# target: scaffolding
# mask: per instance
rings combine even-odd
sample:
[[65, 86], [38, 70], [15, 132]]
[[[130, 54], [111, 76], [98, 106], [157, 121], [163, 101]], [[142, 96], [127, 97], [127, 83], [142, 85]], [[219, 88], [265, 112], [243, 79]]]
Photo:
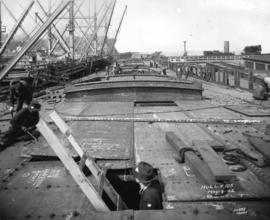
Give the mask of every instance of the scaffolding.
[[[59, 2], [60, 0], [54, 1], [48, 0], [45, 2], [37, 0], [33, 1], [25, 8], [18, 2], [16, 3], [24, 10], [19, 19], [16, 16], [7, 0], [1, 0], [0, 9], [2, 4], [9, 15], [15, 23], [13, 28], [10, 32], [8, 37], [0, 48], [0, 55], [4, 55], [10, 43], [20, 30], [25, 35], [25, 39], [20, 49], [17, 53], [4, 68], [0, 73], [0, 81], [5, 78], [8, 74], [25, 55], [36, 53], [37, 50], [44, 50], [49, 61], [51, 57], [57, 57], [74, 62], [76, 59], [80, 62], [87, 60], [89, 56], [97, 56], [110, 55], [110, 50], [113, 51], [116, 39], [114, 36], [113, 45], [109, 45], [108, 32], [111, 22], [116, 2], [116, 0], [105, 0], [102, 2], [90, 1], [82, 0], [81, 1], [67, 0]], [[29, 17], [35, 22], [31, 27]], [[44, 47], [44, 41], [47, 41], [47, 46]], [[1, 28], [3, 16], [0, 21]], [[34, 29], [29, 31], [29, 26]], [[2, 34], [0, 37], [0, 44], [2, 39]], [[89, 7], [84, 7], [87, 3]], [[119, 25], [117, 33], [118, 34], [120, 25]], [[94, 6], [90, 5], [94, 2]]]

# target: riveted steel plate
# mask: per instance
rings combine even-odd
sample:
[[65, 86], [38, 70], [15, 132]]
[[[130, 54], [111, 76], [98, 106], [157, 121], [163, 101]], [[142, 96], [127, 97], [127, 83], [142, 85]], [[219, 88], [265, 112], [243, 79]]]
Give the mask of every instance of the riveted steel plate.
[[184, 100], [178, 100], [177, 102], [176, 100], [176, 105], [177, 103], [179, 109], [186, 111], [190, 111], [194, 110], [193, 111], [206, 109], [217, 108], [218, 106], [204, 101], [202, 100], [191, 101], [190, 99], [190, 101]]
[[134, 167], [134, 163], [133, 160], [103, 160], [97, 159], [96, 162], [102, 169], [103, 167], [107, 169], [127, 169], [132, 168]]
[[[240, 180], [230, 182], [228, 185], [204, 185], [194, 174], [193, 170], [185, 164], [177, 164], [174, 159], [174, 156], [178, 156], [176, 151], [169, 151], [173, 148], [167, 144], [165, 140], [165, 132], [172, 131], [184, 141], [188, 146], [192, 146], [192, 140], [214, 140], [214, 137], [209, 134], [205, 129], [196, 124], [181, 124], [155, 123], [151, 124], [147, 123], [135, 123], [135, 144], [136, 160], [145, 160], [151, 163], [156, 167], [160, 169], [165, 188], [165, 195], [166, 201], [186, 201], [224, 199], [250, 198], [259, 196], [263, 197], [267, 197], [269, 190], [267, 186], [259, 182], [258, 180], [251, 177], [252, 174], [249, 170], [238, 175]], [[140, 115], [140, 117], [146, 117], [177, 119], [188, 118], [188, 115], [181, 112], [172, 112], [164, 113], [158, 112], [151, 115]], [[200, 111], [196, 111], [192, 116], [200, 117]], [[135, 113], [140, 112], [141, 108], [136, 108]], [[247, 187], [250, 183], [253, 187]], [[264, 196], [263, 191], [267, 193]], [[159, 110], [162, 107], [158, 107]]]
[[[83, 149], [89, 153], [92, 157], [102, 159], [132, 159], [133, 137], [133, 122], [119, 122], [101, 121], [97, 122], [91, 121], [80, 121], [74, 123], [71, 127], [73, 135], [80, 143]], [[108, 115], [109, 118], [113, 114], [118, 114], [120, 118], [125, 116], [133, 112], [133, 103], [119, 102], [95, 102], [97, 103], [92, 103], [82, 115]]]
[[[193, 173], [191, 176], [187, 176], [185, 169], [191, 169], [187, 167], [184, 167], [176, 162], [175, 158], [178, 154], [170, 145], [166, 143], [165, 137], [165, 133], [166, 129], [174, 129], [175, 125], [171, 124], [164, 124], [160, 127], [161, 123], [155, 123], [151, 124], [147, 123], [135, 123], [135, 151], [136, 161], [145, 161], [151, 164], [156, 168], [160, 169], [161, 174], [163, 183], [165, 188], [165, 199], [168, 201], [195, 200], [198, 199], [205, 198], [205, 191], [200, 189], [200, 184]], [[141, 108], [136, 108], [136, 113], [140, 113], [146, 110]], [[140, 114], [140, 117], [157, 117], [149, 114], [145, 115]], [[158, 116], [166, 114], [176, 114], [174, 113], [157, 113], [153, 114]], [[159, 110], [163, 107], [156, 107], [151, 110]], [[164, 130], [162, 126], [167, 127]]]
[[270, 115], [270, 109], [269, 107], [265, 107], [257, 105], [243, 105], [241, 106], [228, 106], [224, 107], [226, 108], [233, 111], [237, 112], [250, 117], [269, 117]]
[[[195, 218], [199, 217], [201, 219], [211, 219], [215, 216], [218, 216], [218, 219], [261, 219], [270, 217], [269, 205], [270, 205], [269, 201], [231, 201], [233, 202], [227, 201], [213, 201], [209, 202], [201, 202], [183, 203], [179, 202], [177, 203], [173, 203], [167, 202], [163, 203], [164, 208], [172, 211], [179, 212], [183, 215], [183, 219], [184, 219], [191, 215]], [[173, 215], [171, 219], [176, 219]], [[169, 214], [169, 212], [167, 216], [171, 214]]]
[[14, 145], [5, 149], [4, 151], [0, 152], [0, 180], [8, 173], [12, 170], [16, 168], [18, 164], [24, 160], [25, 159], [21, 157], [21, 151], [25, 150], [22, 142], [21, 143], [17, 143]]
[[85, 208], [94, 210], [88, 199], [85, 196], [73, 179], [60, 162], [45, 161], [43, 162], [31, 162], [24, 166], [19, 167], [17, 171], [13, 173], [13, 175], [8, 178], [4, 186], [1, 187], [0, 194], [0, 216], [4, 219], [13, 219], [11, 218], [20, 219], [30, 218], [37, 219], [37, 218], [64, 217], [70, 215], [74, 212], [82, 213]]
[[[91, 157], [99, 159], [128, 160], [133, 158], [133, 122], [114, 122], [106, 121], [108, 122], [96, 121], [78, 121], [78, 122], [69, 122], [73, 135], [80, 144], [83, 150], [87, 152]], [[91, 103], [86, 106], [82, 104], [84, 110], [79, 115], [95, 116], [95, 115], [112, 117], [113, 116], [122, 117], [133, 115], [133, 103], [115, 102], [99, 102], [95, 103]], [[42, 136], [39, 142], [34, 144], [23, 153], [35, 156], [55, 156], [55, 154], [44, 139]], [[77, 156], [77, 154], [69, 144], [62, 134], [55, 128], [54, 131], [62, 139], [62, 143], [66, 146], [71, 156]], [[66, 109], [63, 113], [67, 114]]]
[[[199, 125], [205, 132], [215, 139], [221, 142], [226, 144], [226, 147], [230, 149], [233, 148], [241, 149], [242, 151], [255, 158], [262, 161], [262, 155], [254, 149], [251, 145], [247, 140], [247, 137], [242, 133], [249, 132], [257, 132], [257, 130], [251, 126], [245, 125], [223, 125], [221, 124], [217, 125], [209, 124], [207, 125]], [[270, 188], [267, 184], [260, 180], [260, 176], [257, 176], [259, 172], [253, 172], [253, 169], [248, 169], [247, 171], [237, 172], [237, 178], [239, 183], [243, 189], [242, 196], [248, 195], [253, 197], [265, 197], [269, 196]], [[235, 115], [235, 113], [231, 113], [226, 109], [220, 110], [218, 114], [217, 109], [208, 110], [209, 117], [214, 117], [218, 115], [227, 115], [228, 118], [230, 114]], [[185, 114], [194, 118], [198, 118], [202, 117], [205, 113], [205, 111], [200, 111], [196, 112], [190, 112]], [[257, 167], [257, 169], [264, 173], [263, 175], [269, 176], [269, 168], [261, 168]]]

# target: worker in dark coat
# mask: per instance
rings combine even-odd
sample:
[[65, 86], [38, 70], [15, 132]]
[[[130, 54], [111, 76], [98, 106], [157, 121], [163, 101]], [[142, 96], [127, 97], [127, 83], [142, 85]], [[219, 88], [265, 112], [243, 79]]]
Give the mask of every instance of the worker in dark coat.
[[155, 172], [153, 167], [149, 164], [145, 162], [140, 162], [133, 171], [136, 180], [140, 185], [140, 195], [139, 210], [158, 209], [162, 209], [162, 189]]
[[12, 118], [10, 122], [11, 126], [7, 132], [5, 132], [0, 143], [0, 150], [2, 150], [15, 142], [16, 142], [17, 138], [22, 137], [20, 136], [28, 135], [34, 131], [36, 127], [35, 127], [39, 120], [39, 112], [41, 108], [41, 106], [38, 102], [34, 101], [33, 100], [29, 106], [29, 107], [21, 109], [20, 111], [16, 113], [16, 115]]
[[165, 75], [167, 75], [166, 68], [163, 68], [162, 70], [162, 74]]
[[[10, 112], [17, 112], [21, 109], [22, 109], [24, 103], [28, 106], [29, 106], [32, 100], [33, 92], [32, 86], [26, 81], [24, 80], [14, 80], [10, 82], [10, 103], [11, 107], [10, 108]], [[15, 110], [14, 108], [15, 102], [16, 104]]]

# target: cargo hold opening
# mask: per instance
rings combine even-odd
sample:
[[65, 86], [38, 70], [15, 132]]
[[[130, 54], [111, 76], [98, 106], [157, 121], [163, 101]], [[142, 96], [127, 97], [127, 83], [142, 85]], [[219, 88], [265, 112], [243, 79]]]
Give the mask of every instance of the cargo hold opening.
[[[131, 169], [127, 169], [123, 170], [108, 170], [106, 176], [114, 188], [119, 194], [122, 199], [126, 204], [128, 208], [129, 209], [138, 210], [139, 208], [140, 196], [139, 192], [140, 190], [140, 186], [136, 181], [133, 174]], [[157, 179], [160, 184], [162, 189], [162, 193], [164, 192], [163, 187], [163, 185], [159, 177], [158, 179]], [[159, 174], [158, 170], [155, 170], [156, 173]]]
[[160, 107], [165, 106], [163, 107], [172, 106], [177, 106], [177, 104], [173, 101], [135, 101], [134, 104], [135, 107]]

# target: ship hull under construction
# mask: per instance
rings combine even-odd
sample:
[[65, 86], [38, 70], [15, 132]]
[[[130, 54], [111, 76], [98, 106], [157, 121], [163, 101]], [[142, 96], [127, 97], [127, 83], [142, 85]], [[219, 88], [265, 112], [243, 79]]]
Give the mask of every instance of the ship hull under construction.
[[[167, 71], [166, 75], [162, 75], [159, 70], [148, 67], [150, 63], [145, 61], [140, 69], [135, 68], [127, 73], [116, 74], [112, 75], [107, 72], [96, 73], [100, 81], [94, 82], [76, 82], [65, 87], [64, 95], [57, 93], [38, 98], [42, 105], [41, 120], [37, 126], [42, 135], [36, 140], [20, 141], [0, 153], [0, 219], [156, 219], [270, 219], [270, 171], [269, 167], [270, 153], [270, 137], [267, 128], [270, 120], [269, 101], [265, 101], [262, 108], [261, 102], [253, 100], [249, 92], [231, 89], [225, 86], [217, 86], [210, 82], [204, 83], [195, 79], [179, 80], [173, 71]], [[154, 167], [163, 189], [162, 196], [163, 210], [138, 210], [139, 188], [133, 176], [132, 169], [139, 161], [146, 161]], [[108, 186], [106, 180], [119, 197], [116, 204], [104, 186]], [[8, 115], [2, 117], [1, 130], [8, 129]], [[82, 151], [82, 156], [75, 148], [76, 143]], [[89, 196], [89, 191], [97, 197], [97, 201]], [[93, 171], [96, 165], [98, 180]], [[127, 62], [122, 65], [122, 71], [126, 68]], [[53, 100], [59, 98], [60, 102], [56, 104]]]

